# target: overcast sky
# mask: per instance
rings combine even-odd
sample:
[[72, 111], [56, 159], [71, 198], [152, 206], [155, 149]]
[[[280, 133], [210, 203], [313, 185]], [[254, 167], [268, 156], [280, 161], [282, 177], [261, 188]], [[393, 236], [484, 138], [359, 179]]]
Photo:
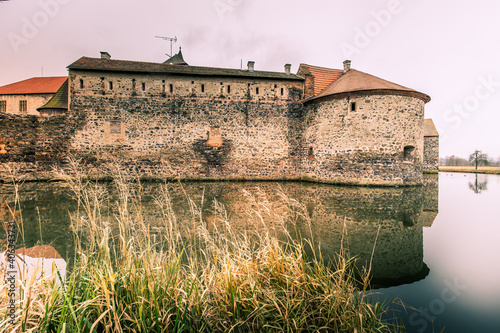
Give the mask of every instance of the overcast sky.
[[307, 1], [261, 0], [148, 0], [141, 1], [119, 0], [11, 0], [0, 4], [0, 86], [37, 76], [67, 76], [67, 66], [82, 56], [99, 57], [99, 51], [108, 51], [114, 59], [162, 62], [170, 51], [170, 43], [154, 36], [178, 37], [174, 52], [181, 46], [185, 60], [191, 65], [236, 68], [250, 60], [255, 61], [255, 70], [283, 71], [284, 64], [291, 63], [294, 73], [302, 63], [340, 69], [344, 59], [351, 59], [353, 68], [428, 94], [433, 99], [426, 106], [426, 117], [433, 119], [441, 135], [440, 156], [455, 155], [466, 157], [477, 148], [497, 159], [500, 155], [500, 0], [311, 0]]

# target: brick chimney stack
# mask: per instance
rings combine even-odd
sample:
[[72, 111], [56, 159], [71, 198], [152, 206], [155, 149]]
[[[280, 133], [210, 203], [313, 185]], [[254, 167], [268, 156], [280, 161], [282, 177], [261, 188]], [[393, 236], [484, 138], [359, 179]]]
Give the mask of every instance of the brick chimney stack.
[[291, 64], [285, 64], [284, 69], [285, 67], [285, 72], [286, 74], [290, 74], [291, 72]]
[[345, 73], [351, 69], [351, 60], [346, 60], [343, 62], [344, 68], [344, 73]]
[[111, 59], [111, 57], [109, 53], [107, 52], [102, 51], [100, 52], [101, 56], [101, 59]]
[[254, 61], [248, 61], [247, 67], [248, 65], [248, 71], [254, 71], [254, 67], [255, 63]]

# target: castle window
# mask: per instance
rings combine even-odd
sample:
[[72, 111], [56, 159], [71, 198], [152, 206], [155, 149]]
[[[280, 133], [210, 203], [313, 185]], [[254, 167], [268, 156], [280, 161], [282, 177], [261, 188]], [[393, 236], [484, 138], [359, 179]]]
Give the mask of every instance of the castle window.
[[21, 100], [19, 103], [19, 111], [22, 112], [27, 112], [27, 101], [25, 100]]
[[169, 84], [169, 89], [170, 93], [173, 93], [173, 84]]
[[231, 87], [229, 84], [227, 87], [227, 93], [230, 94], [231, 92]]
[[84, 89], [84, 83], [83, 79], [80, 79], [79, 81], [79, 85], [80, 89]]
[[259, 87], [256, 87], [256, 94], [259, 94]]
[[142, 86], [142, 91], [145, 91], [146, 89], [146, 85], [143, 81]]
[[109, 81], [109, 90], [113, 90], [113, 82], [111, 81]]
[[201, 86], [201, 92], [205, 92], [205, 86], [203, 83]]
[[313, 147], [309, 147], [308, 158], [310, 160], [314, 160], [314, 156]]
[[352, 111], [356, 111], [356, 102], [352, 102], [351, 105], [350, 111], [351, 110]]
[[404, 147], [403, 156], [403, 161], [406, 162], [413, 162], [414, 158], [414, 153], [415, 147], [410, 145]]
[[0, 101], [0, 112], [6, 112], [6, 101]]
[[284, 88], [281, 88], [281, 94], [283, 97], [284, 93]]
[[192, 81], [191, 84], [194, 84], [194, 81]]

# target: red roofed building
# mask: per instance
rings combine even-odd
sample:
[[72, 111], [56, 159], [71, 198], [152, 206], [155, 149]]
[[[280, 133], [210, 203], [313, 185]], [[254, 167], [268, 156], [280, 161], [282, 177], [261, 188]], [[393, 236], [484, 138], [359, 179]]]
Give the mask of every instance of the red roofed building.
[[68, 78], [66, 76], [62, 77], [37, 77], [10, 84], [0, 87], [0, 112], [21, 115], [40, 115], [36, 108], [39, 108], [46, 104], [54, 95]]

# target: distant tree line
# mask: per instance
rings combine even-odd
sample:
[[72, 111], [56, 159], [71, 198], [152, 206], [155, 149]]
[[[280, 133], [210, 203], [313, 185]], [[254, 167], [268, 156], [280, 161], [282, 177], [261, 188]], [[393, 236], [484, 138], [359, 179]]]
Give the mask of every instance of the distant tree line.
[[449, 166], [474, 166], [478, 165], [493, 166], [500, 166], [500, 155], [497, 159], [488, 157], [488, 155], [482, 153], [478, 150], [477, 150], [468, 157], [470, 158], [464, 158], [453, 155], [444, 157], [439, 159], [439, 164]]

